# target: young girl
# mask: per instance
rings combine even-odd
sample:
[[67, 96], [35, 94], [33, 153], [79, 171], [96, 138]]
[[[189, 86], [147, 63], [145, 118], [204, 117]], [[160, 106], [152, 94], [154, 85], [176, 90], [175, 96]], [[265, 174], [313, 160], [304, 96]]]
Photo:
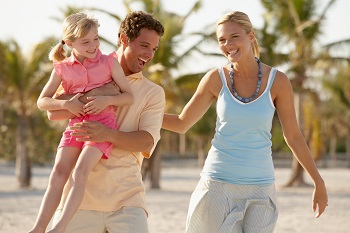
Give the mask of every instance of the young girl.
[[[63, 209], [61, 217], [49, 232], [65, 232], [66, 227], [78, 208], [83, 197], [87, 178], [89, 173], [101, 158], [107, 159], [112, 148], [112, 143], [80, 142], [70, 135], [71, 131], [69, 127], [78, 122], [87, 120], [100, 122], [111, 128], [116, 129], [117, 125], [113, 106], [131, 105], [134, 101], [132, 93], [121, 66], [112, 54], [104, 55], [99, 51], [98, 21], [84, 13], [75, 13], [65, 19], [64, 23], [63, 40], [50, 51], [49, 59], [54, 61], [54, 68], [50, 78], [39, 97], [37, 103], [40, 110], [58, 110], [65, 109], [75, 114], [75, 118], [71, 119], [58, 147], [55, 163], [49, 179], [49, 184], [43, 199], [35, 225], [30, 232], [44, 232], [58, 205], [65, 184], [71, 173], [73, 182]], [[119, 87], [122, 94], [111, 96], [91, 96], [86, 106], [79, 101], [79, 97], [91, 89], [105, 85], [114, 80]], [[66, 94], [76, 94], [69, 100], [59, 100], [52, 98], [61, 84]], [[71, 48], [72, 52], [69, 58], [65, 58], [64, 44]]]

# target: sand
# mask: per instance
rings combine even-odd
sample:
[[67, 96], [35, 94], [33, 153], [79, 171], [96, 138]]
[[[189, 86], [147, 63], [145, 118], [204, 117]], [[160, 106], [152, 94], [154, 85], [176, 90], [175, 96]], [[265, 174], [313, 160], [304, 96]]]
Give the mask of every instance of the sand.
[[[277, 233], [350, 233], [350, 169], [342, 168], [319, 169], [326, 182], [329, 198], [329, 206], [324, 214], [319, 219], [315, 219], [311, 207], [312, 188], [280, 188], [288, 179], [291, 171], [290, 168], [276, 168], [276, 181], [280, 214], [275, 231]], [[162, 169], [161, 190], [153, 190], [149, 189], [149, 185], [146, 181], [147, 193], [147, 202], [149, 213], [149, 223], [150, 233], [183, 233], [185, 228], [185, 223], [188, 204], [190, 196], [199, 179], [199, 174], [201, 169], [190, 163], [185, 166], [174, 163], [166, 163]], [[0, 233], [24, 233], [31, 228], [36, 216], [44, 191], [46, 187], [51, 167], [33, 167], [32, 190], [22, 190], [18, 189], [13, 164], [5, 163], [0, 163]], [[309, 176], [305, 176], [307, 181], [310, 182]]]

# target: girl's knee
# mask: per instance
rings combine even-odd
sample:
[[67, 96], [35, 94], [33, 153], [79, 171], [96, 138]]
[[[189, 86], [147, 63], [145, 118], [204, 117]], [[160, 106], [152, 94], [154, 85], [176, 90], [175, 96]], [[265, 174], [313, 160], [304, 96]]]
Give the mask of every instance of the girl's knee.
[[53, 168], [52, 172], [51, 173], [51, 180], [55, 180], [57, 182], [62, 181], [66, 181], [68, 178], [71, 172], [72, 171], [63, 165], [65, 164], [56, 164]]

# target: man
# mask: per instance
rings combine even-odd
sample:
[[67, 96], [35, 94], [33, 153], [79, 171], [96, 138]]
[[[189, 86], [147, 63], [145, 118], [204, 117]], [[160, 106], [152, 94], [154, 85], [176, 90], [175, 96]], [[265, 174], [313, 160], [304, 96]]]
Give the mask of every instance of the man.
[[[119, 126], [119, 130], [113, 130], [97, 122], [82, 122], [71, 129], [77, 130], [71, 135], [81, 137], [77, 140], [99, 142], [108, 141], [113, 143], [114, 147], [109, 159], [100, 161], [89, 175], [83, 200], [78, 211], [68, 226], [67, 233], [148, 233], [147, 214], [145, 200], [145, 191], [140, 171], [142, 162], [144, 157], [150, 157], [160, 137], [160, 131], [165, 105], [165, 94], [162, 88], [144, 77], [141, 72], [147, 63], [151, 61], [158, 47], [160, 38], [164, 33], [164, 27], [152, 15], [139, 11], [129, 13], [121, 23], [118, 35], [118, 49], [116, 53], [116, 57], [122, 67], [131, 87], [135, 100], [132, 106], [118, 107], [116, 111]], [[67, 197], [70, 182], [75, 182], [70, 179], [65, 188], [60, 204], [54, 218], [54, 222], [58, 219], [63, 205]], [[49, 113], [49, 118], [54, 121], [71, 115], [64, 110]], [[94, 90], [93, 95], [104, 95], [115, 90], [109, 86]]]

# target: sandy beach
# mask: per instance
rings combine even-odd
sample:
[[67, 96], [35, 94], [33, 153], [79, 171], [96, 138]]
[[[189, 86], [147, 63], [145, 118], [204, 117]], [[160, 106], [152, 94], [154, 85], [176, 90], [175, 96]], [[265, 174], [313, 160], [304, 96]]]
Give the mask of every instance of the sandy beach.
[[[326, 182], [329, 198], [329, 206], [325, 213], [319, 219], [315, 219], [315, 213], [312, 212], [311, 207], [312, 188], [283, 188], [281, 187], [288, 179], [291, 172], [291, 168], [276, 168], [276, 182], [278, 194], [279, 209], [280, 213], [275, 232], [282, 233], [350, 233], [350, 169], [342, 168], [337, 168], [319, 169]], [[178, 163], [167, 163], [162, 167], [161, 190], [151, 190], [147, 180], [146, 183], [147, 201], [149, 213], [149, 223], [150, 233], [183, 233], [185, 228], [185, 222], [188, 204], [190, 196], [199, 179], [200, 168], [196, 167], [194, 163], [186, 163], [186, 166]], [[25, 233], [32, 225], [35, 219], [44, 191], [46, 187], [51, 167], [33, 167], [32, 190], [21, 190], [17, 188], [17, 183], [13, 164], [5, 163], [0, 163], [0, 233]], [[310, 183], [310, 179], [305, 175], [306, 180]]]

